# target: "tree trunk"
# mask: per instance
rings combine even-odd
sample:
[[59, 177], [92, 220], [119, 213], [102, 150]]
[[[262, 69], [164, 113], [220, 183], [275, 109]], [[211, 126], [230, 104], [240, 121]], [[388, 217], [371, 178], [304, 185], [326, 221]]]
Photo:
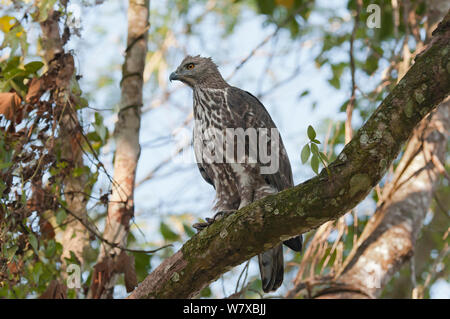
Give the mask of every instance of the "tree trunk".
[[[85, 195], [85, 188], [87, 177], [83, 175], [76, 177], [69, 175], [64, 179], [63, 190], [68, 210], [77, 217], [69, 215], [65, 221], [67, 226], [62, 233], [61, 243], [63, 247], [62, 259], [65, 266], [65, 258], [70, 258], [72, 251], [82, 266], [84, 261], [84, 252], [89, 246], [89, 233], [81, 221], [87, 222], [87, 212], [86, 207], [87, 201]], [[66, 161], [71, 169], [83, 166], [82, 152], [80, 144], [81, 135], [80, 135], [78, 118], [75, 110], [73, 110], [69, 103], [70, 95], [70, 83], [74, 74], [75, 67], [73, 58], [71, 54], [65, 54], [63, 58], [64, 68], [60, 73], [59, 79], [58, 107], [63, 110], [61, 121], [59, 127], [59, 136], [56, 141], [56, 145], [61, 151], [61, 160]], [[59, 21], [59, 13], [53, 11], [49, 13], [47, 20], [41, 23], [42, 37], [42, 45], [44, 52], [44, 59], [48, 65], [58, 55], [63, 55], [64, 51], [58, 23]]]
[[121, 247], [126, 247], [130, 219], [134, 216], [134, 193], [136, 169], [140, 153], [139, 135], [140, 127], [142, 100], [143, 73], [147, 51], [147, 37], [149, 25], [149, 0], [130, 0], [128, 10], [128, 32], [126, 53], [121, 84], [121, 105], [114, 134], [116, 145], [112, 191], [109, 201], [107, 219], [103, 237], [110, 242], [117, 244], [119, 247], [112, 247], [103, 243], [94, 273], [90, 298], [111, 298], [117, 275], [112, 269], [106, 269], [101, 265], [110, 265], [106, 268], [114, 267], [121, 252]]

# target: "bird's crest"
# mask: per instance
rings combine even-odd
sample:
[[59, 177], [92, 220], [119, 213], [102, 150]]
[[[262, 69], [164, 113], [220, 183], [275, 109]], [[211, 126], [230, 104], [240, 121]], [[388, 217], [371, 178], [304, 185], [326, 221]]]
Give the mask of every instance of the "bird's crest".
[[188, 55], [182, 60], [181, 65], [183, 65], [188, 62], [193, 63], [207, 62], [209, 64], [217, 68], [219, 68], [218, 67], [212, 59], [211, 57], [203, 57], [199, 55], [194, 56]]

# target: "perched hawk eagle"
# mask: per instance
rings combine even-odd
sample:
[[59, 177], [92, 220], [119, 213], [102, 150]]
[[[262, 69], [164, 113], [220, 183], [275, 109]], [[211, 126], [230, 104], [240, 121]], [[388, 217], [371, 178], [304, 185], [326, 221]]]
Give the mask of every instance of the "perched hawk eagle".
[[[250, 93], [229, 85], [222, 77], [215, 63], [210, 58], [187, 56], [170, 76], [170, 80], [178, 80], [193, 88], [194, 134], [193, 144], [200, 172], [203, 178], [216, 189], [216, 202], [215, 209], [218, 213], [211, 219], [207, 218], [207, 222], [195, 224], [194, 227], [200, 230], [212, 223], [219, 216], [230, 213], [266, 196], [293, 186], [292, 172], [288, 157], [275, 125], [269, 114], [261, 102]], [[263, 290], [267, 292], [276, 290], [282, 283], [284, 270], [283, 250], [281, 243], [258, 256]], [[302, 236], [298, 236], [283, 242], [294, 251], [300, 251], [302, 246]], [[206, 159], [204, 153], [209, 154]]]

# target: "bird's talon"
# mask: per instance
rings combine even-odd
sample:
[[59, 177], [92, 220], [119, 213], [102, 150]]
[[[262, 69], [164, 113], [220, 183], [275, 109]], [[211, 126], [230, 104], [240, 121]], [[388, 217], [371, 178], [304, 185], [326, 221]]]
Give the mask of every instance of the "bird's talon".
[[236, 210], [222, 210], [224, 211], [220, 211], [215, 214], [213, 218], [215, 220], [219, 220], [232, 214], [236, 212]]
[[198, 233], [199, 232], [208, 226], [210, 225], [207, 223], [196, 223], [191, 226], [196, 229], [197, 229]]
[[206, 228], [212, 224], [216, 221], [220, 220], [225, 217], [229, 216], [231, 214], [237, 212], [234, 210], [223, 210], [225, 211], [220, 211], [216, 213], [213, 217], [214, 218], [205, 218], [206, 222], [202, 223], [196, 223], [191, 226], [199, 231], [198, 232]]

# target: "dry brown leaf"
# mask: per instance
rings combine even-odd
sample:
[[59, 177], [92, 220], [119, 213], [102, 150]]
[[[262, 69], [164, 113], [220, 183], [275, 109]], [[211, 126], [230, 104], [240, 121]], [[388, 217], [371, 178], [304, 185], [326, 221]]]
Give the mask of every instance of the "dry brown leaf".
[[92, 298], [99, 299], [102, 295], [105, 289], [105, 283], [109, 282], [109, 278], [113, 275], [114, 265], [112, 258], [106, 257], [104, 260], [94, 266], [93, 277], [91, 288]]
[[55, 237], [55, 233], [53, 225], [48, 221], [44, 219], [41, 218], [40, 222], [39, 222], [41, 234], [42, 238], [47, 239], [52, 239]]
[[23, 260], [19, 260], [18, 262], [14, 261], [9, 262], [7, 265], [9, 271], [13, 274], [18, 274], [22, 271], [23, 265]]
[[29, 103], [31, 102], [36, 98], [38, 99], [42, 93], [43, 83], [44, 82], [42, 78], [33, 78], [30, 83], [27, 95], [26, 96], [25, 100]]
[[19, 111], [21, 100], [21, 98], [14, 92], [7, 92], [5, 93], [0, 93], [0, 114], [1, 114], [7, 119], [11, 121], [14, 117]]
[[137, 285], [137, 278], [135, 268], [135, 261], [134, 256], [132, 256], [128, 255], [125, 251], [122, 251], [120, 255], [118, 257], [117, 263], [115, 268], [116, 272], [120, 273], [124, 273], [125, 284], [127, 292], [130, 292], [134, 290], [134, 289]]

